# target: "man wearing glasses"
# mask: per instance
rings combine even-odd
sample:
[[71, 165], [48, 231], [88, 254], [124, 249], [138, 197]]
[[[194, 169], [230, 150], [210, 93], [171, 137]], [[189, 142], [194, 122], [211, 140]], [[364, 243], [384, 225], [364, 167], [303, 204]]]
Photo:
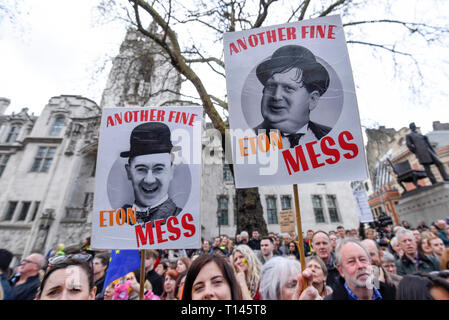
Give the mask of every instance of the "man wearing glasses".
[[261, 104], [261, 111], [264, 121], [254, 128], [256, 134], [261, 130], [279, 129], [283, 137], [284, 146], [291, 148], [299, 144], [321, 139], [331, 131], [329, 127], [310, 121], [310, 112], [315, 109], [321, 96], [325, 93], [329, 85], [330, 77], [327, 71], [316, 59], [313, 53], [306, 48], [296, 45], [288, 45], [280, 48], [274, 52], [271, 58], [260, 63], [256, 70], [257, 77], [264, 86]]
[[41, 269], [45, 266], [46, 260], [44, 256], [40, 254], [34, 253], [25, 258], [20, 264], [17, 270], [20, 274], [18, 281], [14, 284], [13, 291], [14, 300], [33, 300], [35, 297], [40, 286], [39, 271]]

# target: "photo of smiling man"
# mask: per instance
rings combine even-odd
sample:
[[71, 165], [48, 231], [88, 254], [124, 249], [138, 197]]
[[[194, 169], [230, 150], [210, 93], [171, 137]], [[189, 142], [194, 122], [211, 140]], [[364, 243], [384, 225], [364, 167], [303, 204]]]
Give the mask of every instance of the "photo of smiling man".
[[305, 47], [297, 45], [287, 45], [276, 50], [269, 59], [264, 61], [257, 66], [256, 73], [258, 80], [264, 85], [261, 103], [261, 113], [264, 120], [254, 128], [256, 134], [261, 130], [277, 129], [281, 131], [285, 145], [291, 148], [301, 143], [320, 139], [331, 131], [330, 127], [314, 122], [310, 120], [310, 112], [316, 108], [320, 98], [329, 87], [330, 79], [328, 71], [316, 59], [313, 53]]
[[136, 221], [144, 227], [147, 222], [176, 216], [182, 211], [169, 196], [168, 192], [173, 176], [173, 146], [170, 139], [171, 135], [169, 127], [163, 123], [159, 122], [151, 122], [138, 125], [132, 131], [130, 137], [130, 150], [122, 152], [119, 155], [124, 158], [128, 158], [128, 163], [124, 165], [128, 178], [131, 183], [135, 199], [133, 204], [124, 204], [123, 209], [131, 208], [136, 211]]

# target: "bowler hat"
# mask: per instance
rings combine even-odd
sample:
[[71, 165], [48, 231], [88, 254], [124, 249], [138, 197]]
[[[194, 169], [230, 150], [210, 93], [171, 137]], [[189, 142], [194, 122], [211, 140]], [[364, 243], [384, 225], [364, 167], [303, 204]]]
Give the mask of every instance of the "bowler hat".
[[264, 86], [266, 82], [274, 73], [287, 71], [292, 68], [300, 68], [303, 72], [303, 79], [307, 75], [308, 81], [310, 82], [325, 81], [320, 86], [319, 90], [321, 95], [326, 91], [329, 84], [329, 75], [325, 67], [320, 64], [316, 59], [314, 54], [307, 48], [297, 45], [286, 45], [276, 50], [269, 59], [264, 61], [257, 66], [256, 71], [257, 78]]
[[169, 127], [163, 123], [157, 122], [149, 122], [136, 126], [132, 131], [130, 137], [130, 150], [119, 153], [121, 157], [133, 157], [141, 155], [161, 153], [170, 153], [173, 147], [172, 143], [170, 139], [171, 135]]

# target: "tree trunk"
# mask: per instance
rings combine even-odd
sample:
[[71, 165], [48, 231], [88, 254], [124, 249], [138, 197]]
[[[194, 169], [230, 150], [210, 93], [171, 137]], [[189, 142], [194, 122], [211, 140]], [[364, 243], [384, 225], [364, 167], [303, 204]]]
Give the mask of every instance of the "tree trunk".
[[263, 214], [263, 210], [260, 199], [259, 190], [256, 186], [255, 188], [240, 189], [236, 189], [236, 195], [238, 208], [237, 227], [236, 233], [240, 233], [242, 231], [247, 231], [251, 236], [252, 230], [257, 230], [263, 236], [268, 234], [267, 225]]

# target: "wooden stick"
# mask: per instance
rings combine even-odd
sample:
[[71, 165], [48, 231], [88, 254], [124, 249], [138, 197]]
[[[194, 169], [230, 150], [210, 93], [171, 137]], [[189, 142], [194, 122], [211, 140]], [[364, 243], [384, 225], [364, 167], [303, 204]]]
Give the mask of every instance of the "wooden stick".
[[[304, 246], [304, 242], [302, 232], [302, 231], [300, 208], [298, 191], [298, 187], [296, 183], [293, 186], [296, 215], [296, 219], [298, 235], [298, 243], [297, 243], [300, 254], [301, 271], [304, 271], [306, 267], [305, 257]], [[302, 276], [302, 280], [303, 290], [307, 287], [307, 282]]]
[[140, 270], [140, 283], [139, 300], [144, 300], [144, 293], [145, 275], [146, 275], [145, 268], [145, 255], [146, 251], [144, 250], [140, 250], [141, 263]]

